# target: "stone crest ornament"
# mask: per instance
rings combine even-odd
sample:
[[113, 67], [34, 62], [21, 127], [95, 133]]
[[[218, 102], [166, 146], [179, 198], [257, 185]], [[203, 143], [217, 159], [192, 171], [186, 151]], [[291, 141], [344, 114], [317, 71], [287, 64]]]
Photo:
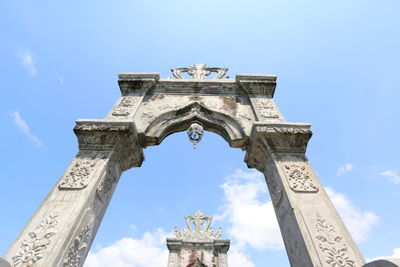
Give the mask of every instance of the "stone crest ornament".
[[36, 262], [43, 258], [44, 250], [46, 250], [51, 243], [52, 239], [51, 239], [56, 233], [55, 229], [58, 223], [57, 219], [58, 215], [49, 215], [37, 226], [36, 230], [29, 233], [29, 237], [22, 241], [21, 245], [21, 249], [18, 254], [13, 257], [13, 267], [21, 266], [22, 267], [26, 267], [35, 266]]
[[198, 122], [193, 122], [188, 129], [187, 132], [189, 139], [189, 141], [193, 143], [193, 147], [196, 148], [197, 145], [201, 140], [204, 133], [202, 125]]
[[314, 184], [312, 180], [312, 176], [308, 170], [308, 169], [305, 163], [293, 163], [291, 164], [284, 164], [283, 168], [285, 172], [289, 182], [290, 187], [293, 191], [300, 192], [317, 192], [318, 190], [317, 186]]
[[183, 73], [187, 73], [195, 79], [205, 79], [205, 77], [210, 75], [213, 71], [217, 74], [216, 75], [213, 79], [222, 79], [228, 70], [228, 68], [217, 68], [215, 67], [211, 68], [204, 64], [200, 63], [191, 66], [187, 68], [175, 68], [171, 69], [172, 72], [174, 77], [178, 79], [186, 79], [183, 77]]
[[348, 250], [346, 244], [343, 243], [343, 237], [336, 233], [335, 229], [332, 224], [329, 224], [325, 218], [319, 215], [317, 217], [317, 222], [315, 226], [318, 234], [314, 237], [319, 240], [319, 247], [321, 251], [325, 254], [325, 260], [330, 266], [335, 267], [355, 267], [354, 261], [350, 258]]
[[203, 240], [216, 239], [222, 236], [222, 230], [221, 228], [214, 233], [211, 227], [212, 217], [210, 216], [205, 216], [202, 211], [198, 210], [193, 216], [185, 216], [186, 227], [182, 231], [175, 227], [174, 232], [176, 237], [186, 240]]

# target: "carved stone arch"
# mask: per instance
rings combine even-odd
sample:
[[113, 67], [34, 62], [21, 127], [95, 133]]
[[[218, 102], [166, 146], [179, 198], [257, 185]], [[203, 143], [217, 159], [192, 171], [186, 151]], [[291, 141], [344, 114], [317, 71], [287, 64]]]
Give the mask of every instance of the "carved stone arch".
[[139, 136], [144, 147], [151, 145], [158, 145], [170, 134], [187, 130], [190, 125], [193, 121], [199, 121], [203, 126], [204, 130], [216, 133], [226, 140], [231, 147], [239, 147], [243, 148], [247, 146], [248, 138], [240, 122], [235, 118], [223, 113], [209, 109], [197, 102], [194, 102], [184, 107], [179, 109], [166, 112], [159, 115], [147, 126], [143, 134]]
[[[203, 64], [173, 70], [176, 79], [161, 79], [157, 73], [127, 73], [118, 75], [122, 96], [104, 120], [78, 120], [74, 131], [78, 138], [79, 151], [67, 170], [9, 249], [5, 257], [13, 267], [33, 266], [38, 267], [50, 266], [81, 267], [114, 191], [122, 172], [130, 168], [142, 166], [143, 158], [143, 147], [157, 145], [170, 134], [185, 130], [194, 121], [202, 122], [204, 129], [220, 134], [231, 146], [247, 150], [245, 160], [249, 168], [255, 168], [264, 174], [278, 221], [291, 266], [302, 267], [360, 267], [365, 262], [325, 191], [305, 154], [307, 144], [312, 135], [309, 124], [286, 122], [273, 100], [276, 83], [276, 75], [237, 74], [235, 79], [226, 78], [222, 79], [227, 69], [210, 68]], [[94, 221], [82, 221], [82, 217], [91, 206]], [[188, 72], [194, 79], [184, 79], [181, 72]], [[212, 72], [218, 73], [213, 79], [203, 79]], [[169, 267], [181, 267], [175, 263], [170, 262]], [[218, 266], [227, 267], [225, 259]]]

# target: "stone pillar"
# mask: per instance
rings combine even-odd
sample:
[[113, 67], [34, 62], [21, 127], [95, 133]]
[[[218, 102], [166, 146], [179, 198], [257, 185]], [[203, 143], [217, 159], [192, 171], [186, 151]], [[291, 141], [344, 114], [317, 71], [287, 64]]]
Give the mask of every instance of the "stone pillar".
[[187, 240], [175, 238], [167, 238], [167, 246], [169, 250], [168, 267], [180, 267], [197, 266], [212, 267], [216, 266], [221, 267], [227, 267], [227, 252], [229, 249], [230, 241], [225, 239], [203, 240]]
[[293, 123], [286, 123], [270, 124], [256, 123], [253, 127], [248, 150], [246, 156], [246, 162], [250, 168], [255, 168], [264, 173], [279, 224], [282, 235], [291, 266], [298, 267], [308, 267], [312, 266], [331, 267], [341, 266], [346, 267], [358, 267], [364, 264], [364, 260], [321, 184], [305, 155], [306, 146], [312, 134], [309, 124]]
[[5, 257], [14, 267], [21, 266], [82, 266], [86, 258], [88, 252], [122, 171], [134, 166], [140, 166], [143, 160], [142, 149], [139, 144], [135, 127], [133, 123], [118, 122], [118, 123], [99, 120], [93, 120], [89, 121], [79, 120], [74, 130], [78, 138], [79, 146], [79, 151], [75, 158], [10, 248]]

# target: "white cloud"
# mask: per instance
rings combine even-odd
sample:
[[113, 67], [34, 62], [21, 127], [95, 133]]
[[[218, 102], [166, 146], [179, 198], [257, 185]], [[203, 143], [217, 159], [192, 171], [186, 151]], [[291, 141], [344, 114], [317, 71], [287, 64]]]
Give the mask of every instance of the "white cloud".
[[239, 249], [237, 249], [233, 246], [232, 245], [228, 253], [228, 265], [231, 267], [255, 267], [254, 263], [252, 262], [246, 254]]
[[36, 63], [37, 62], [36, 58], [37, 57], [33, 55], [33, 53], [28, 49], [19, 53], [18, 55], [21, 60], [21, 64], [29, 71], [32, 76], [35, 76], [37, 72]]
[[137, 239], [126, 237], [107, 247], [101, 249], [95, 253], [90, 252], [84, 266], [87, 267], [107, 267], [111, 266], [116, 267], [155, 267], [166, 266], [168, 259], [168, 251], [165, 246], [166, 242], [166, 232], [160, 228], [152, 232], [144, 232], [142, 239]]
[[400, 184], [400, 176], [397, 171], [398, 170], [387, 170], [385, 171], [380, 173], [380, 175], [388, 178], [388, 180], [396, 184]]
[[348, 163], [344, 165], [339, 168], [337, 172], [337, 176], [339, 177], [345, 173], [350, 171], [354, 169], [355, 166], [353, 164], [349, 163]]
[[327, 186], [325, 189], [337, 210], [351, 234], [355, 241], [362, 242], [366, 240], [374, 225], [378, 223], [380, 219], [377, 215], [370, 211], [362, 211], [357, 207], [343, 194], [336, 192], [332, 189]]
[[224, 197], [225, 205], [221, 206], [222, 214], [215, 216], [218, 219], [226, 219], [231, 223], [231, 227], [226, 230], [239, 247], [243, 247], [247, 244], [258, 249], [278, 249], [283, 248], [283, 243], [280, 232], [279, 227], [273, 207], [272, 202], [264, 200], [267, 194], [267, 186], [261, 173], [255, 172], [245, 172], [241, 170], [237, 170], [234, 174], [228, 177], [226, 182], [220, 186], [224, 191]]
[[392, 250], [394, 251], [393, 252], [391, 256], [380, 256], [372, 259], [368, 259], [365, 261], [369, 262], [381, 259], [395, 258], [399, 259], [400, 257], [400, 248], [396, 248]]
[[43, 144], [41, 140], [31, 132], [29, 127], [24, 119], [23, 119], [18, 111], [17, 111], [10, 113], [10, 115], [13, 119], [16, 126], [21, 130], [24, 135], [33, 141], [36, 145], [36, 146], [41, 147]]

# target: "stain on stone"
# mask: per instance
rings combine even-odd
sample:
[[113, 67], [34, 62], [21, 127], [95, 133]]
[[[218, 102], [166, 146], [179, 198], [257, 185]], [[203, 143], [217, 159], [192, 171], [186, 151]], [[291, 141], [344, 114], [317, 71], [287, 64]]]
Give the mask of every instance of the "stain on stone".
[[228, 107], [230, 111], [234, 114], [236, 114], [237, 110], [237, 103], [235, 97], [231, 96], [224, 96], [226, 97], [222, 97], [223, 102], [224, 104], [224, 106]]

